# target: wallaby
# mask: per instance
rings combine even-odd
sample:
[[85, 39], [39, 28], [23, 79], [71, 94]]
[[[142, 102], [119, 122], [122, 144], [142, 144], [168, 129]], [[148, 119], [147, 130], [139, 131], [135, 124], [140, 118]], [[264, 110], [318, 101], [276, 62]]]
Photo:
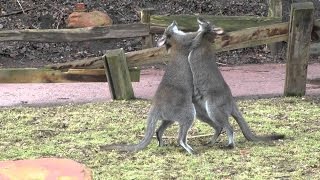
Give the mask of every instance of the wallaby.
[[205, 21], [201, 18], [198, 18], [199, 28], [198, 35], [194, 38], [188, 59], [193, 76], [194, 92], [194, 102], [200, 105], [200, 108], [206, 110], [207, 114], [215, 123], [216, 128], [216, 133], [211, 142], [214, 143], [224, 127], [228, 136], [228, 148], [235, 148], [234, 133], [232, 126], [230, 124], [228, 119], [230, 115], [236, 120], [240, 127], [242, 132], [247, 140], [254, 141], [264, 141], [275, 140], [284, 138], [284, 135], [277, 135], [257, 136], [251, 131], [247, 123], [240, 112], [236, 103], [232, 96], [231, 90], [225, 81], [216, 64], [216, 59], [214, 50], [212, 44], [217, 35], [223, 34], [223, 29], [218, 27], [212, 27], [210, 23]]
[[165, 45], [167, 50], [170, 54], [171, 60], [168, 65], [156, 92], [148, 115], [147, 126], [144, 138], [137, 144], [131, 145], [106, 145], [99, 147], [103, 150], [111, 150], [113, 149], [123, 151], [136, 151], [141, 150], [147, 146], [150, 143], [156, 127], [157, 121], [162, 119], [162, 122], [156, 132], [157, 138], [160, 146], [163, 146], [162, 136], [166, 128], [168, 128], [175, 121], [179, 123], [179, 128], [178, 143], [188, 152], [192, 154], [193, 150], [187, 143], [187, 133], [193, 123], [196, 114], [199, 119], [207, 123], [214, 128], [219, 127], [214, 124], [208, 116], [206, 116], [205, 110], [201, 110], [198, 105], [192, 103], [193, 89], [193, 83], [191, 70], [187, 60], [192, 42], [193, 38], [197, 37], [197, 32], [190, 33], [186, 33], [179, 31], [175, 22], [167, 27], [162, 37], [158, 42], [159, 46]]

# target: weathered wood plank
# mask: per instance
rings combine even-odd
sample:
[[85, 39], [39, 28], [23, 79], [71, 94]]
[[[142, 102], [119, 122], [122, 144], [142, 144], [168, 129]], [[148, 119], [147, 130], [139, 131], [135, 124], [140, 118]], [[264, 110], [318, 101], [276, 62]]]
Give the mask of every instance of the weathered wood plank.
[[107, 51], [107, 52], [104, 57], [105, 57], [104, 61], [105, 71], [106, 77], [107, 75], [109, 89], [112, 96], [112, 99], [119, 100], [127, 100], [132, 99], [134, 98], [134, 94], [133, 89], [130, 78], [129, 70], [128, 68], [126, 58], [123, 49], [115, 49], [117, 50], [113, 50]]
[[[105, 71], [102, 69], [70, 69], [66, 72], [62, 72], [57, 70], [44, 69], [30, 68], [11, 68], [7, 69], [0, 69], [0, 83], [61, 83], [84, 82], [107, 82], [107, 79], [105, 75]], [[131, 80], [134, 82], [138, 82], [140, 79], [140, 70], [131, 69], [130, 72]]]
[[291, 6], [291, 10], [289, 28], [289, 33], [287, 53], [286, 74], [284, 93], [285, 96], [301, 96], [305, 95], [306, 90], [307, 70], [308, 63], [311, 38], [311, 34], [313, 26], [313, 20], [314, 8], [313, 3], [309, 2], [303, 3], [293, 3]]
[[[269, 4], [268, 13], [268, 17], [277, 17], [281, 19], [282, 19], [282, 0], [268, 0], [268, 6]], [[271, 54], [274, 58], [277, 55], [282, 48], [282, 44], [281, 42], [277, 42], [277, 43], [268, 44], [268, 46], [271, 52]]]
[[228, 33], [226, 35], [222, 36], [216, 40], [215, 45], [217, 52], [225, 51], [230, 50], [256, 46], [275, 42], [286, 41], [288, 38], [288, 23], [276, 23], [278, 24], [274, 24], [265, 26], [249, 28], [241, 30]]
[[[231, 32], [225, 34], [225, 35], [218, 37], [213, 45], [218, 53], [219, 52], [249, 47], [261, 45], [270, 43], [283, 41], [287, 41], [288, 37], [288, 23], [278, 23], [275, 24], [258, 27], [249, 28]], [[129, 67], [136, 66], [149, 65], [157, 63], [163, 63], [168, 61], [169, 56], [166, 51], [164, 47], [158, 47], [139, 51], [131, 52], [126, 53], [128, 63]]]
[[[217, 52], [227, 51], [230, 50], [261, 45], [270, 43], [283, 41], [287, 41], [288, 37], [288, 23], [279, 23], [260, 27], [249, 28], [237, 31], [227, 33], [221, 37], [217, 38], [216, 42], [213, 44]], [[168, 61], [169, 57], [164, 47], [151, 48], [144, 50], [126, 53], [128, 63], [129, 67], [136, 66], [151, 65], [157, 63], [164, 63]]]
[[98, 56], [100, 57], [87, 58], [79, 60], [76, 60], [64, 63], [58, 63], [46, 65], [45, 64], [44, 68], [49, 69], [59, 70], [76, 69], [95, 69], [104, 68], [103, 61], [103, 56]]
[[127, 60], [129, 68], [130, 67], [138, 67], [152, 65], [159, 63], [165, 63], [168, 61], [169, 57], [169, 55], [164, 47], [154, 47], [156, 48], [151, 48], [138, 51], [130, 52], [126, 53]]
[[[211, 23], [220, 27], [223, 27], [226, 32], [234, 31], [242, 29], [247, 28], [265, 25], [269, 25], [274, 23], [281, 22], [281, 19], [277, 17], [267, 17], [245, 16], [221, 16], [203, 15], [199, 15], [202, 17], [211, 22]], [[163, 33], [164, 29], [170, 24], [171, 24], [173, 20], [177, 21], [179, 29], [186, 31], [194, 31], [198, 29], [197, 17], [200, 16], [192, 15], [172, 15], [168, 16], [158, 15], [151, 15], [151, 33]]]
[[[162, 47], [157, 47], [153, 48], [145, 49], [142, 50], [130, 52], [125, 53], [125, 54], [127, 61], [128, 67], [132, 68], [133, 67], [138, 67], [151, 65], [159, 63], [164, 63], [168, 61], [168, 59], [169, 55], [168, 55], [166, 50]], [[61, 70], [73, 68], [75, 69], [79, 68], [84, 69], [100, 68], [104, 68], [103, 60], [103, 56], [99, 56], [101, 57], [92, 58], [88, 58], [80, 60], [76, 60], [71, 62], [53, 64], [45, 66], [45, 68], [50, 69]]]
[[[245, 29], [238, 31], [227, 33], [223, 36], [219, 37], [214, 45], [217, 51], [218, 52], [255, 46], [270, 43], [282, 41], [287, 41], [288, 37], [288, 23], [280, 23], [276, 24], [270, 25]], [[168, 53], [164, 47], [156, 47], [147, 49], [125, 53], [127, 61], [129, 67], [137, 67], [151, 65], [158, 63], [164, 63], [168, 61], [169, 57]], [[47, 66], [47, 68], [57, 69], [72, 68], [83, 68], [87, 66], [86, 68], [90, 68], [90, 66], [97, 68], [103, 68], [102, 57], [97, 57], [91, 61], [85, 60], [74, 61], [70, 63], [55, 64]]]
[[81, 28], [71, 29], [36, 29], [14, 30], [10, 30], [0, 31], [0, 41], [21, 41], [44, 42], [69, 42], [84, 41], [104, 39], [124, 38], [149, 36], [149, 30], [148, 25], [139, 23], [137, 24], [125, 24], [108, 26], [98, 27]]

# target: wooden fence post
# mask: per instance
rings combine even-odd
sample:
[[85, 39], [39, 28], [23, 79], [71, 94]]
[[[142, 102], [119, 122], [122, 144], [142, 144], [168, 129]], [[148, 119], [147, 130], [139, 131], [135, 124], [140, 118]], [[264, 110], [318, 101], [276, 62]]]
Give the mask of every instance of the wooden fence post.
[[[282, 0], [268, 0], [268, 7], [269, 5], [268, 12], [268, 16], [271, 17], [280, 17], [282, 20]], [[282, 42], [276, 42], [278, 43], [269, 44], [268, 46], [271, 52], [271, 54], [274, 58], [277, 55], [282, 48]]]
[[132, 86], [128, 67], [123, 49], [117, 49], [115, 50], [111, 50], [107, 51], [104, 57], [104, 65], [107, 78], [110, 92], [112, 96], [112, 99], [117, 100], [127, 100], [132, 99], [134, 98], [134, 94]]
[[301, 96], [305, 95], [306, 87], [307, 74], [307, 70], [309, 55], [312, 28], [313, 26], [313, 21], [314, 7], [312, 2], [306, 2], [304, 3], [293, 3], [291, 6], [291, 10], [289, 26], [288, 44], [287, 51], [286, 76], [284, 94], [286, 96]]
[[[146, 24], [147, 24], [149, 28], [149, 33], [150, 31], [150, 17], [152, 13], [155, 10], [152, 8], [146, 8], [148, 9], [143, 9], [141, 12], [141, 23]], [[154, 38], [152, 34], [148, 35], [150, 36], [146, 36], [141, 39], [143, 39], [142, 42], [143, 49], [151, 48], [154, 47]]]

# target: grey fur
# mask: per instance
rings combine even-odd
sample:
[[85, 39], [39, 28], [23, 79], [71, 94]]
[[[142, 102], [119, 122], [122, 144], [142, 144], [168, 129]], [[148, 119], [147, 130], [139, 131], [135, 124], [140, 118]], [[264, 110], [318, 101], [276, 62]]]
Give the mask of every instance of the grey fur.
[[197, 33], [184, 33], [178, 30], [174, 21], [165, 31], [162, 37], [159, 41], [160, 45], [165, 44], [166, 48], [170, 52], [171, 60], [167, 66], [165, 73], [160, 83], [153, 99], [152, 105], [148, 115], [147, 126], [144, 138], [137, 144], [131, 145], [107, 145], [99, 147], [103, 150], [111, 150], [113, 149], [121, 151], [137, 151], [143, 149], [150, 143], [155, 130], [157, 121], [162, 119], [162, 122], [156, 132], [157, 138], [159, 142], [159, 146], [163, 146], [162, 136], [166, 128], [168, 128], [175, 121], [179, 123], [179, 127], [180, 129], [178, 137], [178, 143], [188, 152], [192, 154], [193, 150], [187, 143], [187, 133], [191, 126], [195, 118], [196, 112], [195, 110], [197, 109], [198, 118], [215, 128], [215, 123], [208, 117], [206, 115], [203, 110], [199, 109], [199, 105], [193, 103], [193, 84], [192, 75], [189, 64], [187, 61], [189, 50], [191, 46], [193, 38], [196, 37]]
[[213, 122], [216, 122], [216, 133], [212, 140], [212, 144], [218, 138], [223, 128], [225, 128], [228, 136], [228, 147], [232, 148], [235, 146], [234, 139], [234, 132], [232, 127], [230, 124], [228, 119], [230, 115], [235, 118], [241, 129], [246, 139], [252, 141], [264, 141], [275, 140], [284, 138], [284, 135], [257, 136], [253, 134], [238, 108], [236, 103], [232, 96], [231, 90], [225, 81], [215, 62], [216, 59], [214, 50], [212, 47], [212, 43], [218, 33], [221, 33], [222, 28], [215, 28], [211, 26], [209, 22], [207, 22], [202, 19], [198, 19], [199, 25], [199, 29], [198, 34], [193, 41], [192, 48], [188, 57], [188, 61], [193, 75], [194, 93], [194, 102], [200, 105], [200, 109], [206, 109], [207, 114]]

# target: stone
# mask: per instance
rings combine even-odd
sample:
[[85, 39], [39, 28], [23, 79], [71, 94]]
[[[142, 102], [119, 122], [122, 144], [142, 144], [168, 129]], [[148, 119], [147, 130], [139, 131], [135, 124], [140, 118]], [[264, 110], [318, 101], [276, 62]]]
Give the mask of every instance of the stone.
[[93, 180], [91, 170], [87, 168], [83, 165], [74, 161], [69, 159], [47, 158], [40, 159], [28, 160], [4, 161], [0, 161], [0, 180], [14, 180], [18, 179], [29, 180], [33, 180], [37, 179], [42, 180], [56, 180], [60, 179], [69, 180]]
[[66, 23], [68, 28], [74, 28], [93, 27], [101, 26], [112, 25], [113, 23], [113, 22], [109, 15], [103, 12], [97, 11], [93, 10], [95, 11], [89, 12], [74, 12], [70, 14], [68, 18]]

